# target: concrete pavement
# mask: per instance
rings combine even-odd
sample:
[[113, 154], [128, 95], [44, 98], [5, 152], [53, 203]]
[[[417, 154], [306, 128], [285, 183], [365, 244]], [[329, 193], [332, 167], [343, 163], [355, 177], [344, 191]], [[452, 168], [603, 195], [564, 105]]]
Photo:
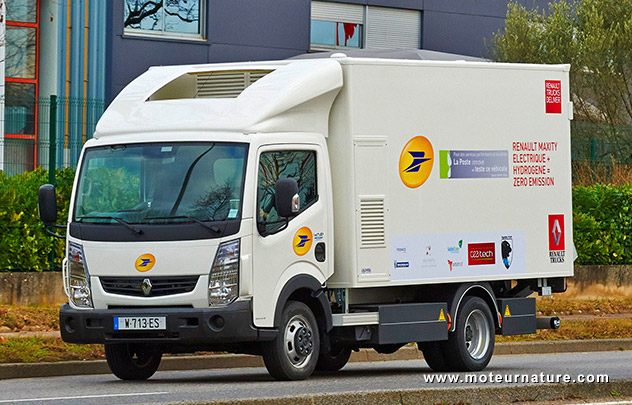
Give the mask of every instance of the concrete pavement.
[[[626, 339], [572, 340], [529, 342], [496, 343], [494, 355], [540, 354], [552, 353], [590, 352], [632, 350], [632, 338]], [[45, 363], [22, 363], [0, 364], [0, 379], [97, 374], [106, 374], [111, 373], [104, 359], [94, 361], [76, 361]], [[215, 355], [185, 356], [175, 356], [163, 357], [159, 371], [255, 367], [263, 367], [263, 360], [258, 356], [227, 354], [217, 354]], [[424, 359], [422, 353], [414, 346], [406, 346], [391, 355], [380, 354], [371, 349], [361, 350], [352, 354], [350, 362], [365, 362]]]

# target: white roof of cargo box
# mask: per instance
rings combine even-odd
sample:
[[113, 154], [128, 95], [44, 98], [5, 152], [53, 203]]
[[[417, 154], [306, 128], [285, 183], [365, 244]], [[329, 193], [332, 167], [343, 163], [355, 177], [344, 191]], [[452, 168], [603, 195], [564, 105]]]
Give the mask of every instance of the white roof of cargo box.
[[445, 54], [435, 60], [404, 60], [369, 58], [350, 58], [343, 54], [325, 55], [321, 58], [275, 61], [153, 67], [126, 86], [110, 105], [97, 124], [94, 138], [112, 135], [137, 134], [148, 134], [157, 132], [218, 131], [246, 133], [264, 132], [310, 132], [328, 135], [328, 117], [331, 106], [343, 83], [342, 65], [351, 64], [439, 65], [447, 67], [466, 66], [492, 68], [504, 68], [568, 70], [568, 65], [518, 65], [458, 60], [446, 61]]

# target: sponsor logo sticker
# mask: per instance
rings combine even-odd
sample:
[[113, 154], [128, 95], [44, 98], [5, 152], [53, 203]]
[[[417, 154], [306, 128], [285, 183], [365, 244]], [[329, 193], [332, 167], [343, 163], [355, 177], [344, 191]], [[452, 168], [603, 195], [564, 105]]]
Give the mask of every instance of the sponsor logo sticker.
[[513, 257], [513, 236], [501, 236], [501, 255], [503, 264], [507, 270], [511, 265]]
[[427, 245], [425, 250], [425, 254], [423, 259], [422, 260], [422, 267], [436, 267], [436, 261], [434, 257], [432, 255], [432, 247], [431, 245]]
[[549, 255], [550, 261], [552, 263], [564, 263], [565, 257], [565, 241], [564, 214], [552, 214], [548, 216]]
[[495, 242], [489, 242], [487, 243], [474, 243], [468, 244], [468, 266], [483, 265], [492, 265], [496, 263], [495, 258]]
[[459, 261], [453, 261], [448, 259], [447, 261], [449, 266], [449, 270], [451, 271], [456, 267], [463, 267], [464, 265], [464, 263]]
[[453, 254], [457, 254], [460, 253], [461, 247], [462, 249], [463, 241], [461, 240], [459, 240], [456, 246], [448, 246], [447, 249], [448, 252]]
[[301, 227], [296, 233], [293, 239], [293, 249], [295, 253], [299, 256], [303, 256], [310, 250], [313, 240], [313, 235], [311, 229], [307, 227]]
[[152, 254], [147, 253], [138, 257], [135, 262], [135, 267], [137, 271], [141, 272], [145, 272], [151, 270], [155, 264], [156, 263], [156, 259], [155, 258]]
[[422, 136], [418, 136], [409, 140], [402, 150], [399, 161], [399, 175], [404, 185], [410, 188], [416, 188], [422, 185], [427, 180], [431, 173], [433, 167], [434, 153], [431, 142], [426, 137]]
[[408, 268], [410, 265], [408, 261], [395, 261], [394, 264], [395, 268]]

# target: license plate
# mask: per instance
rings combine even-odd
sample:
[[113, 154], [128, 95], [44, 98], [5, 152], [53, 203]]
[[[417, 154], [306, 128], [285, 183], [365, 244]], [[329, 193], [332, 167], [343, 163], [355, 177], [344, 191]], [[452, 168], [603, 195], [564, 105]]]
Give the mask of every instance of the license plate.
[[114, 330], [166, 330], [166, 317], [162, 316], [156, 317], [138, 316], [133, 317], [114, 317]]

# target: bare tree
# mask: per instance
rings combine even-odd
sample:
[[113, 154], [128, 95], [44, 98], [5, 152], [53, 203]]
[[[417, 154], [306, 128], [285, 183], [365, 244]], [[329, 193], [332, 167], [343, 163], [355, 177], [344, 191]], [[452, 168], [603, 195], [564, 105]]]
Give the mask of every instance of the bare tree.
[[127, 11], [124, 26], [134, 28], [140, 28], [140, 23], [147, 19], [153, 20], [154, 27], [158, 23], [161, 11], [167, 15], [176, 17], [181, 21], [187, 23], [191, 23], [199, 20], [199, 4], [197, 0], [126, 0]]

